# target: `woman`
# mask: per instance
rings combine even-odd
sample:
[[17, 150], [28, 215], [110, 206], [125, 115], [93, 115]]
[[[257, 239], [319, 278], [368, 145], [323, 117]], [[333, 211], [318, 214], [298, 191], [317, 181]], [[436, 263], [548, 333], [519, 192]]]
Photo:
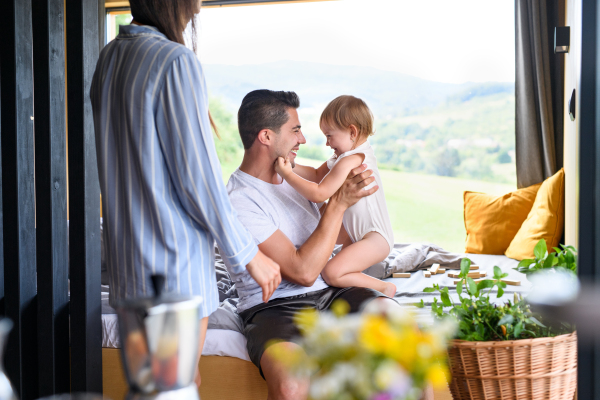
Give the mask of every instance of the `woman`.
[[[211, 132], [206, 88], [201, 66], [194, 52], [184, 46], [183, 31], [191, 21], [194, 38], [194, 15], [200, 11], [200, 0], [130, 0], [133, 24], [120, 27], [120, 34], [101, 51], [92, 83], [90, 95], [93, 109], [100, 183], [103, 201], [104, 235], [110, 284], [110, 304], [125, 298], [151, 296], [150, 276], [156, 273], [166, 275], [166, 291], [202, 296], [200, 346], [201, 354], [209, 316], [219, 305], [214, 266], [214, 240], [218, 245], [221, 256], [238, 270], [247, 269], [263, 290], [263, 301], [267, 301], [281, 281], [279, 266], [259, 251], [251, 236], [237, 219], [224, 186]], [[195, 381], [200, 384], [199, 372]]]

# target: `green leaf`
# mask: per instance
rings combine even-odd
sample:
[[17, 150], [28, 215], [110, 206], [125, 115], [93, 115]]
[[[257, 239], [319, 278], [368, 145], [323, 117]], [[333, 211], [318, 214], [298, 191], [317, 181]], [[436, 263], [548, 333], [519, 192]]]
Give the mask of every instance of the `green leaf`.
[[419, 304], [418, 302], [416, 305], [417, 308], [424, 308], [425, 304], [424, 306], [424, 302], [422, 298]]
[[519, 338], [521, 333], [523, 329], [523, 324], [524, 323], [520, 322], [519, 323], [515, 325], [514, 329], [513, 334], [515, 338]]
[[498, 291], [497, 298], [502, 297], [504, 293], [504, 291], [502, 287], [498, 287]]
[[457, 285], [456, 289], [459, 296], [462, 294], [463, 288], [462, 280], [458, 282]]
[[494, 278], [499, 279], [502, 273], [502, 271], [498, 266], [494, 266], [493, 271], [494, 269]]
[[553, 247], [553, 248], [557, 254], [561, 253], [562, 250], [556, 247]]
[[514, 320], [514, 318], [513, 316], [509, 314], [505, 314], [499, 321], [497, 325], [499, 326], [501, 325], [512, 324]]
[[441, 300], [444, 306], [448, 307], [452, 306], [452, 303], [447, 292], [442, 292], [440, 298], [441, 296]]
[[545, 239], [542, 238], [535, 246], [534, 249], [534, 254], [536, 258], [536, 259], [540, 260], [544, 258], [545, 258], [547, 250], [547, 245]]
[[437, 291], [436, 290], [436, 289], [432, 287], [427, 287], [423, 289], [423, 292], [429, 293]]
[[471, 295], [476, 297], [478, 293], [477, 286], [472, 278], [468, 277], [467, 279], [468, 291]]
[[494, 282], [493, 280], [485, 279], [487, 280], [483, 280], [478, 283], [477, 284], [477, 290], [480, 291], [484, 289], [493, 287], [494, 286]]
[[545, 327], [545, 325], [543, 325], [539, 320], [538, 321], [535, 317], [531, 316], [528, 318], [531, 323], [533, 323], [541, 327]]
[[469, 324], [462, 320], [460, 320], [459, 325], [459, 329], [462, 331], [467, 332], [471, 330], [471, 326]]
[[555, 259], [555, 255], [554, 253], [550, 253], [547, 257], [544, 263], [543, 268], [548, 269], [553, 267]]
[[565, 258], [566, 262], [570, 264], [575, 262], [575, 258], [571, 250], [567, 249], [566, 251]]
[[467, 258], [463, 258], [461, 261], [461, 273], [462, 277], [465, 277], [468, 273], [470, 270], [471, 260]]
[[535, 260], [529, 259], [525, 259], [520, 262], [519, 261], [518, 267], [529, 267], [530, 265], [535, 263]]
[[503, 273], [500, 277], [500, 279], [508, 277], [509, 274], [507, 273]]

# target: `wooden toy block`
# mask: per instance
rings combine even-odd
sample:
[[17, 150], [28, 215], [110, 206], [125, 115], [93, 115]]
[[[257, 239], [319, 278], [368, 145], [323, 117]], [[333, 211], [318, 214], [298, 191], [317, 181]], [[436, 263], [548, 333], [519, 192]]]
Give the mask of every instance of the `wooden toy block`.
[[431, 276], [431, 272], [426, 270], [423, 270], [423, 273], [426, 278], [430, 278]]
[[441, 264], [435, 263], [429, 269], [432, 274], [437, 274]]
[[[485, 272], [480, 272], [476, 271], [478, 272], [469, 272], [467, 276], [476, 279], [487, 276]], [[459, 277], [459, 273], [448, 273], [448, 276], [451, 278], [457, 278]]]
[[410, 278], [411, 276], [411, 274], [409, 273], [393, 273], [393, 278]]
[[502, 279], [500, 280], [508, 285], [516, 286], [520, 286], [521, 285], [521, 281], [519, 280], [514, 280]]
[[436, 274], [443, 274], [447, 271], [446, 270], [445, 268], [442, 268], [438, 269], [438, 270]]
[[487, 273], [484, 271], [480, 272], [479, 271], [480, 277], [486, 277]]
[[470, 267], [470, 269], [471, 271], [476, 270], [478, 270], [480, 267], [477, 265], [472, 264]]
[[[481, 279], [474, 279], [474, 282], [477, 283], [483, 280]], [[462, 280], [455, 280], [454, 283], [455, 285], [459, 283]], [[466, 284], [465, 280], [463, 280], [463, 284]]]

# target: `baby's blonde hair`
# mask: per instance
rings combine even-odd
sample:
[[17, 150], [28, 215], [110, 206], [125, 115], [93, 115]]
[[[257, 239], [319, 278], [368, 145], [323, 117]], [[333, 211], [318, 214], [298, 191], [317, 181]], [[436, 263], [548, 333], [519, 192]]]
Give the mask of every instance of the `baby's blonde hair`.
[[358, 137], [366, 138], [374, 134], [373, 122], [374, 118], [372, 113], [366, 104], [363, 100], [349, 95], [342, 95], [331, 101], [324, 110], [320, 118], [320, 126], [325, 126], [336, 129], [349, 129], [350, 125], [354, 125], [357, 129], [358, 133]]

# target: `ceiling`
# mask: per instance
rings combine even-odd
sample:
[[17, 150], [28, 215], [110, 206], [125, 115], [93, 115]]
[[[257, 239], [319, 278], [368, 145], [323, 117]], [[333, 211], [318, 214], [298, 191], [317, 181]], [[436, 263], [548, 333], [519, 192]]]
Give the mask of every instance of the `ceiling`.
[[[211, 8], [216, 7], [223, 7], [253, 5], [281, 4], [294, 2], [295, 3], [313, 2], [322, 1], [332, 1], [330, 0], [203, 0], [203, 7]], [[107, 9], [112, 8], [118, 8], [129, 7], [129, 1], [125, 0], [105, 0], [105, 6]]]

